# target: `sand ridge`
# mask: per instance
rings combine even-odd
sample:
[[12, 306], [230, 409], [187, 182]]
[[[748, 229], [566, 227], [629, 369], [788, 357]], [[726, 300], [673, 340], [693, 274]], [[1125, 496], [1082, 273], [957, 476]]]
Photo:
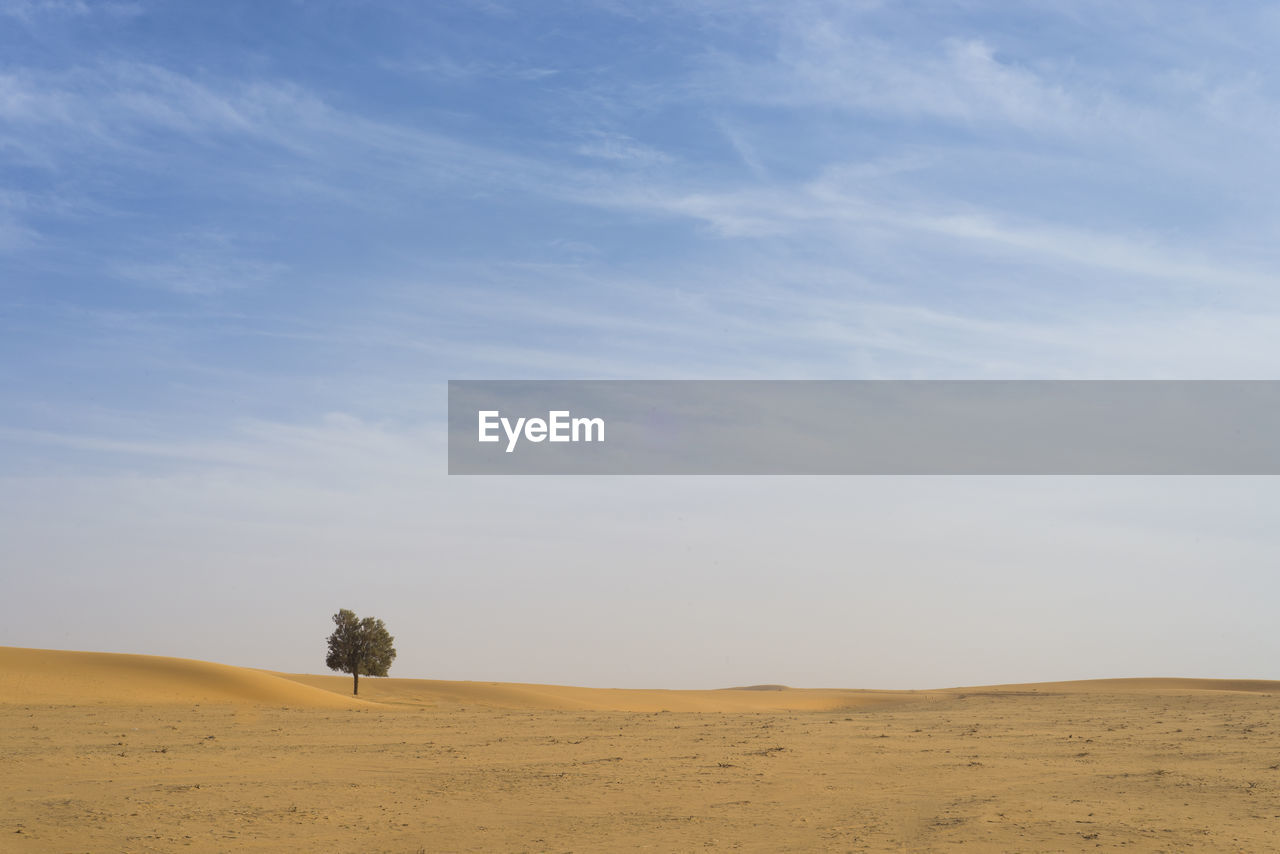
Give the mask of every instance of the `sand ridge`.
[[72, 704], [125, 702], [138, 704], [224, 702], [328, 708], [472, 706], [499, 709], [565, 711], [742, 713], [747, 712], [822, 712], [885, 709], [906, 704], [944, 702], [979, 694], [1150, 693], [1227, 692], [1280, 695], [1280, 681], [1241, 679], [1129, 678], [966, 687], [932, 690], [802, 689], [773, 684], [703, 690], [593, 688], [543, 684], [392, 678], [363, 678], [359, 699], [350, 696], [351, 678], [343, 675], [289, 674], [174, 657], [0, 647], [0, 703]]
[[1280, 681], [1252, 679], [1192, 678], [1170, 677], [1133, 677], [1032, 683], [948, 688], [942, 692], [971, 694], [984, 693], [996, 694], [1005, 693], [1077, 693], [1100, 694], [1108, 693], [1123, 694], [1145, 693], [1164, 694], [1183, 694], [1189, 692], [1220, 692], [1280, 695]]
[[109, 703], [148, 704], [216, 702], [346, 709], [368, 705], [357, 700], [257, 670], [189, 659], [147, 655], [0, 647], [0, 704], [80, 704]]
[[[939, 692], [820, 689], [793, 689], [779, 686], [699, 690], [589, 688], [570, 686], [519, 683], [382, 678], [361, 680], [361, 698], [384, 704], [415, 706], [459, 705], [490, 708], [562, 711], [584, 710], [647, 713], [672, 712], [697, 712], [720, 713], [784, 711], [834, 711], [880, 708], [907, 703], [949, 699]], [[303, 684], [337, 692], [350, 690], [349, 677], [281, 673], [277, 675]]]
[[473, 707], [554, 711], [677, 712], [713, 712], [833, 711], [877, 708], [947, 698], [939, 692], [815, 689], [794, 689], [776, 685], [711, 690], [607, 689], [541, 684], [390, 678], [362, 678], [360, 698], [352, 698], [350, 676], [281, 673], [181, 658], [146, 655], [0, 647], [0, 704], [138, 704], [224, 702], [316, 708], [421, 707]]

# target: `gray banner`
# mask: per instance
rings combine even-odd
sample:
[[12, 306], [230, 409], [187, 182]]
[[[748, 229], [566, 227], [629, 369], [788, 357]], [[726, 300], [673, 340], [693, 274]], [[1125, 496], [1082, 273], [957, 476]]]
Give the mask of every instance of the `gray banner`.
[[1148, 475], [1280, 474], [1280, 381], [508, 381], [449, 381], [449, 474], [700, 475], [747, 474], [1107, 474]]

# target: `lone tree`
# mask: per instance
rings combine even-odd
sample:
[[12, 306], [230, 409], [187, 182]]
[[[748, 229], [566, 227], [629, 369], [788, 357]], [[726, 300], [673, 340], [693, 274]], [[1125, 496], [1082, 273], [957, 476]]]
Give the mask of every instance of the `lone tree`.
[[342, 609], [331, 618], [337, 627], [329, 637], [326, 664], [330, 669], [353, 674], [353, 695], [358, 695], [358, 684], [360, 675], [385, 677], [397, 653], [393, 646], [394, 638], [388, 632], [382, 620], [370, 617], [359, 619], [352, 610]]

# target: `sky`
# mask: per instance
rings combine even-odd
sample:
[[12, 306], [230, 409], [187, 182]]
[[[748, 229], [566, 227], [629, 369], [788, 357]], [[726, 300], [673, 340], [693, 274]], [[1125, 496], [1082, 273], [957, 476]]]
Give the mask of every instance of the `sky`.
[[715, 687], [744, 684], [899, 688], [1114, 676], [1280, 676], [1277, 482], [1266, 477], [466, 478], [445, 475], [445, 392], [448, 379], [1280, 379], [1280, 68], [1280, 10], [1270, 3], [696, 2], [119, 2], [0, 0], [0, 645], [166, 654], [290, 671], [321, 672], [330, 614], [343, 607], [383, 618], [398, 641], [393, 675], [634, 687]]

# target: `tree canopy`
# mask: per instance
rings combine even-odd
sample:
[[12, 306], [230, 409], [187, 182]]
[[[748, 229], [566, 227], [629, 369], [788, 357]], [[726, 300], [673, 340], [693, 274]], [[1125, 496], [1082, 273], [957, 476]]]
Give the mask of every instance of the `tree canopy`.
[[332, 618], [336, 628], [329, 637], [326, 664], [330, 669], [351, 674], [353, 678], [353, 694], [358, 695], [359, 676], [386, 676], [395, 657], [394, 638], [387, 630], [382, 620], [372, 617], [358, 618], [352, 610], [340, 609]]

